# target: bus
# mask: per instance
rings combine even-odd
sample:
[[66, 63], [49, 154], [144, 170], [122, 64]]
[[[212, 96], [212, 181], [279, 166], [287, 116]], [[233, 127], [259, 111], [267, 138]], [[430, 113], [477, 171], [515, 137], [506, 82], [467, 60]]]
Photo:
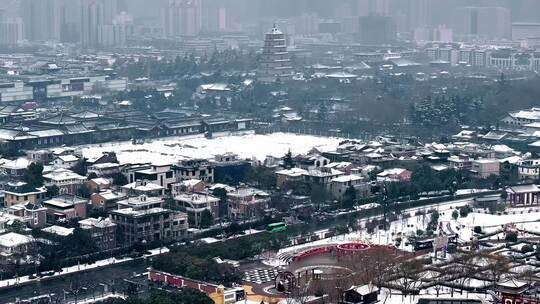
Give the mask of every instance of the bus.
[[268, 224], [267, 227], [267, 231], [272, 233], [285, 231], [287, 227], [285, 223], [283, 222], [278, 222], [280, 223], [276, 223]]
[[435, 240], [435, 239], [431, 238], [433, 239], [426, 239], [418, 240], [418, 239], [413, 241], [413, 243], [414, 251], [427, 250], [432, 250], [433, 248], [433, 244]]

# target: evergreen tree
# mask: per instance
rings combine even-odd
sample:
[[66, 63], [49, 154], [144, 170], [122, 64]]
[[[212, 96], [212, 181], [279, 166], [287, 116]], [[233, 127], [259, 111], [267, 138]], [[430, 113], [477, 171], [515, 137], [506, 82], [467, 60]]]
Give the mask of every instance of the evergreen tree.
[[343, 202], [342, 200], [343, 205], [343, 209], [344, 208], [350, 209], [353, 208], [356, 201], [357, 195], [356, 191], [353, 186], [349, 186], [346, 190], [343, 196]]
[[220, 199], [219, 204], [219, 217], [223, 217], [228, 215], [227, 193], [227, 191], [223, 188], [216, 188], [215, 190], [214, 188], [212, 195]]
[[289, 150], [282, 159], [283, 161], [283, 167], [286, 169], [290, 169], [294, 167], [294, 162], [293, 160], [291, 151]]
[[55, 185], [53, 185], [46, 188], [47, 190], [47, 196], [52, 198], [58, 196], [60, 191], [59, 187]]
[[71, 169], [72, 171], [80, 175], [85, 176], [87, 175], [87, 159], [85, 158], [81, 158]]
[[113, 184], [117, 186], [123, 186], [129, 183], [128, 182], [127, 178], [123, 175], [124, 174], [118, 173], [112, 176], [113, 180]]
[[213, 223], [213, 219], [214, 220], [211, 212], [207, 209], [205, 209], [201, 214], [200, 223], [200, 227], [202, 228], [206, 228], [210, 227]]
[[31, 163], [28, 167], [23, 179], [26, 183], [33, 187], [41, 187], [43, 184], [43, 165], [39, 163]]

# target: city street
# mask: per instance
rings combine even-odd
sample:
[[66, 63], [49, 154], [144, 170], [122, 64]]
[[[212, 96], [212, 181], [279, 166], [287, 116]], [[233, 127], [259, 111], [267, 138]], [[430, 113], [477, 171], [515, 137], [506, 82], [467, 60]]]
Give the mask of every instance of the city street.
[[[125, 288], [124, 279], [130, 278], [135, 274], [145, 273], [147, 266], [142, 258], [122, 264], [114, 264], [101, 267], [82, 272], [71, 273], [39, 281], [29, 282], [21, 286], [4, 289], [0, 292], [0, 303], [8, 303], [16, 301], [18, 299], [23, 300], [42, 295], [55, 294], [55, 297], [62, 303], [75, 303], [76, 298], [79, 299], [102, 295], [113, 290], [117, 291], [121, 291]], [[427, 210], [438, 207], [441, 212], [471, 203], [472, 198], [456, 200], [407, 209], [407, 212], [415, 212], [421, 210]], [[366, 222], [368, 218], [363, 219], [359, 219], [359, 223]], [[381, 218], [383, 216], [377, 216], [370, 219]], [[154, 255], [159, 251], [153, 250]]]
[[42, 295], [54, 294], [56, 299], [60, 300], [60, 303], [66, 303], [64, 300], [64, 291], [66, 291], [65, 300], [70, 303], [76, 299], [86, 298], [94, 296], [98, 297], [105, 293], [114, 291], [119, 292], [123, 291], [125, 285], [123, 280], [132, 276], [146, 271], [147, 266], [143, 260], [139, 259], [123, 264], [118, 264], [90, 270], [85, 272], [69, 274], [19, 286], [0, 290], [0, 303], [7, 303], [14, 302], [18, 299], [23, 300]]

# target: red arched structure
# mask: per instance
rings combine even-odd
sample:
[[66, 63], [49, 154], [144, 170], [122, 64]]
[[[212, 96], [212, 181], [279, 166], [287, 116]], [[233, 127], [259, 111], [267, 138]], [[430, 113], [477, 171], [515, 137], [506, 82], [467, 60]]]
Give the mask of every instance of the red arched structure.
[[296, 262], [300, 261], [309, 257], [315, 256], [327, 253], [330, 253], [334, 251], [336, 247], [335, 245], [331, 245], [329, 246], [325, 246], [309, 249], [305, 251], [301, 252], [300, 252], [294, 256], [292, 260]]
[[353, 254], [370, 249], [371, 247], [370, 245], [363, 243], [347, 243], [343, 244], [340, 244], [336, 246], [336, 252], [338, 257]]
[[349, 243], [334, 245], [330, 245], [313, 248], [308, 249], [304, 251], [298, 253], [293, 256], [292, 261], [297, 262], [310, 257], [335, 252], [338, 257], [346, 255], [353, 254], [370, 249], [373, 247], [367, 244], [358, 242]]

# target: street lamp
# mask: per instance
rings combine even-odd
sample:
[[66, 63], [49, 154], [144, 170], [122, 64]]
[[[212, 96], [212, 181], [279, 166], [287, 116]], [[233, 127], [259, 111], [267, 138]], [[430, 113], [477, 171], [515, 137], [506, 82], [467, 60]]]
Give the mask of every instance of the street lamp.
[[103, 283], [99, 283], [98, 285], [103, 287], [102, 294], [102, 298], [106, 297], [105, 296], [105, 292], [107, 292], [108, 286], [107, 284]]
[[34, 264], [35, 272], [36, 277], [38, 277], [38, 268], [40, 265], [40, 261], [38, 260], [36, 260]]
[[388, 189], [386, 183], [383, 185], [382, 192], [382, 200], [383, 208], [384, 226], [384, 230], [386, 230], [387, 224], [387, 215], [388, 209], [387, 211], [388, 205]]
[[66, 294], [69, 294], [69, 292], [63, 289], [62, 292], [63, 290], [63, 299], [65, 303], [66, 301]]

